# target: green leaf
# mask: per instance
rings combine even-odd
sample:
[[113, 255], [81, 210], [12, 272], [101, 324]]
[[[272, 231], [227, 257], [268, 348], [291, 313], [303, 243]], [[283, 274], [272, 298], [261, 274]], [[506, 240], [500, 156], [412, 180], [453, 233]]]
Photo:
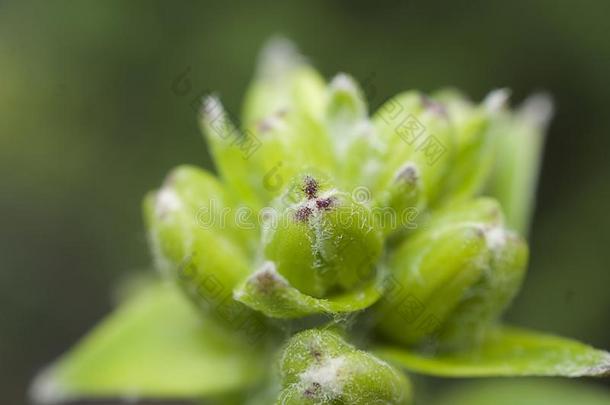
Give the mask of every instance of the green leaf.
[[236, 291], [234, 295], [235, 299], [254, 309], [259, 311], [270, 317], [288, 319], [317, 314], [334, 314], [354, 312], [367, 308], [379, 299], [381, 294], [381, 288], [377, 281], [371, 281], [363, 287], [347, 292], [330, 296], [326, 298], [317, 298], [304, 294], [289, 284], [287, 280], [277, 273], [272, 262], [266, 262], [264, 266], [247, 279]]
[[602, 387], [592, 384], [586, 384], [579, 381], [571, 381], [535, 379], [503, 379], [501, 380], [474, 380], [468, 383], [460, 384], [444, 393], [437, 401], [433, 401], [433, 405], [487, 405], [491, 403], [495, 405], [571, 405], [576, 404], [599, 405], [606, 405], [610, 403], [610, 393]]
[[569, 377], [592, 376], [604, 376], [610, 374], [610, 353], [596, 349], [584, 344], [568, 339], [511, 327], [500, 327], [490, 332], [486, 340], [478, 348], [457, 352], [425, 355], [397, 347], [380, 347], [374, 352], [384, 359], [397, 363], [414, 372], [430, 375], [446, 377], [517, 376], [564, 376]]
[[232, 335], [230, 331], [221, 328], [210, 319], [200, 317], [188, 301], [183, 298], [175, 286], [168, 284], [156, 284], [142, 289], [138, 294], [123, 304], [99, 325], [72, 350], [39, 375], [32, 388], [32, 395], [37, 402], [46, 403], [75, 398], [143, 397], [166, 398], [188, 398], [215, 395], [253, 385], [262, 377], [262, 350], [253, 348], [248, 342]]

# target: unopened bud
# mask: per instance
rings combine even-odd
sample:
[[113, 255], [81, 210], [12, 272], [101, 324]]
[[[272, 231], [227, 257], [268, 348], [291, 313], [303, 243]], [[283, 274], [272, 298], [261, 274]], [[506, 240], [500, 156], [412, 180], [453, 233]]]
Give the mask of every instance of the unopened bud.
[[333, 331], [312, 329], [300, 333], [291, 338], [284, 347], [280, 363], [280, 373], [282, 390], [276, 404], [312, 404], [365, 405], [377, 403], [396, 405], [406, 405], [411, 403], [411, 386], [405, 375], [380, 359], [345, 342], [339, 334]]
[[291, 284], [302, 292], [315, 297], [322, 297], [333, 289], [348, 290], [370, 280], [375, 272], [374, 265], [380, 256], [382, 247], [382, 237], [376, 226], [369, 208], [353, 199], [353, 195], [330, 188], [311, 175], [300, 176], [300, 189], [297, 194], [295, 203], [285, 209], [276, 229], [272, 230], [265, 248], [266, 258], [276, 263], [280, 274], [284, 276]]
[[498, 319], [511, 302], [521, 286], [527, 266], [528, 256], [528, 248], [526, 243], [516, 234], [499, 227], [492, 227], [485, 229], [488, 247], [491, 251], [489, 269], [483, 273], [481, 278], [470, 290], [467, 297], [457, 307], [440, 333], [440, 338], [445, 348], [454, 349], [460, 349], [471, 346], [475, 346], [484, 340], [489, 329]]
[[379, 188], [374, 191], [378, 192], [391, 183], [398, 170], [407, 162], [414, 162], [419, 169], [421, 180], [423, 199], [429, 204], [433, 204], [436, 200], [443, 188], [449, 163], [453, 160], [454, 150], [455, 134], [444, 105], [418, 92], [408, 92], [397, 95], [380, 107], [373, 119], [383, 151], [381, 157], [383, 168], [376, 183]]
[[414, 345], [433, 343], [442, 325], [463, 299], [469, 288], [478, 281], [488, 266], [489, 254], [484, 233], [478, 225], [460, 224], [450, 228], [425, 230], [414, 235], [393, 253], [389, 262], [392, 280], [396, 287], [393, 294], [388, 295], [380, 303], [379, 308], [381, 317], [379, 326], [382, 332], [389, 337], [403, 344]]
[[[190, 297], [206, 311], [214, 311], [226, 299], [232, 300], [232, 289], [249, 274], [250, 268], [247, 258], [249, 236], [221, 214], [228, 199], [221, 186], [215, 178], [203, 171], [185, 166], [175, 169], [168, 177], [161, 189], [148, 195], [144, 203], [145, 218], [152, 250], [159, 268], [185, 288]], [[209, 210], [202, 214], [201, 209]]]
[[382, 331], [389, 337], [409, 345], [433, 344], [440, 349], [454, 349], [476, 344], [482, 340], [490, 326], [497, 320], [519, 289], [527, 264], [527, 245], [514, 233], [504, 228], [499, 205], [492, 199], [482, 198], [448, 207], [438, 212], [425, 222], [421, 229], [402, 244], [390, 258], [389, 265], [394, 286], [393, 291], [379, 304], [382, 315], [380, 325]]
[[446, 107], [448, 116], [454, 131], [455, 140], [454, 144], [455, 150], [454, 160], [444, 185], [443, 197], [452, 201], [468, 199], [482, 191], [489, 177], [494, 159], [494, 154], [492, 138], [489, 129], [490, 114], [488, 104], [493, 104], [495, 108], [500, 108], [495, 104], [501, 104], [504, 93], [498, 94], [486, 103], [482, 105], [473, 105], [467, 98], [460, 94], [452, 92], [441, 93], [438, 97]]
[[527, 235], [534, 205], [534, 199], [542, 156], [542, 152], [548, 123], [553, 113], [553, 103], [549, 96], [539, 94], [528, 98], [517, 112], [504, 111], [494, 115], [491, 126], [496, 158], [489, 184], [490, 195], [498, 199], [504, 209], [509, 227]]
[[418, 165], [413, 162], [406, 162], [396, 173], [394, 177], [390, 182], [380, 193], [376, 200], [374, 210], [381, 212], [380, 219], [380, 225], [383, 229], [384, 233], [388, 235], [397, 230], [408, 228], [413, 225], [409, 220], [405, 221], [406, 215], [409, 211], [414, 210], [417, 214], [425, 205], [425, 203], [422, 191], [422, 183], [420, 171]]

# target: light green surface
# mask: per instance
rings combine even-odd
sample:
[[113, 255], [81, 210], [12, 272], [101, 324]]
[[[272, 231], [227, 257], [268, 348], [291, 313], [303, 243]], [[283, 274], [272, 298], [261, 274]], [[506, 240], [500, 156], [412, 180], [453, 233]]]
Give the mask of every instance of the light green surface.
[[522, 405], [606, 405], [610, 404], [610, 392], [606, 389], [590, 384], [573, 381], [527, 380], [483, 381], [469, 382], [449, 390], [437, 400], [432, 405], [513, 405], [517, 404]]
[[39, 376], [33, 388], [34, 396], [43, 401], [49, 402], [57, 398], [84, 397], [165, 397], [176, 398], [209, 395], [250, 386], [263, 376], [264, 366], [261, 362], [262, 351], [235, 337], [230, 332], [219, 328], [212, 320], [201, 318], [173, 285], [164, 284], [147, 287], [122, 305], [88, 335], [68, 354]]
[[576, 377], [588, 375], [600, 376], [610, 374], [610, 353], [595, 349], [587, 345], [568, 339], [511, 327], [497, 328], [480, 347], [466, 351], [434, 355], [424, 355], [408, 350], [395, 347], [381, 347], [374, 351], [382, 358], [400, 365], [413, 372], [429, 375], [448, 377], [537, 376], [559, 376]]

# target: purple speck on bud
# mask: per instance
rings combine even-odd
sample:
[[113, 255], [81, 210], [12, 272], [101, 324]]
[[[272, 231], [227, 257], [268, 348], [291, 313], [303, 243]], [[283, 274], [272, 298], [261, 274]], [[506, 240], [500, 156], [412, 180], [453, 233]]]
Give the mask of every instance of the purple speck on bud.
[[307, 387], [303, 393], [303, 395], [307, 398], [315, 398], [319, 396], [322, 388], [321, 384], [317, 382], [313, 382], [308, 388]]
[[312, 199], [316, 198], [318, 190], [318, 184], [316, 180], [310, 176], [306, 176], [304, 180], [303, 189], [304, 193], [306, 194], [308, 199]]
[[327, 210], [330, 209], [333, 203], [333, 199], [331, 198], [322, 198], [316, 200], [316, 205], [318, 209], [323, 209]]
[[444, 105], [439, 102], [433, 100], [427, 96], [422, 94], [421, 99], [422, 103], [425, 108], [429, 111], [441, 116], [446, 117], [448, 116], [447, 111]]
[[295, 214], [295, 220], [303, 222], [307, 221], [312, 213], [312, 209], [311, 208], [307, 206], [303, 206], [298, 209]]
[[410, 184], [414, 184], [418, 181], [419, 177], [419, 173], [417, 167], [412, 163], [407, 163], [400, 169], [396, 175], [396, 181], [404, 182]]
[[257, 124], [257, 129], [262, 133], [268, 132], [273, 130], [282, 124], [285, 117], [288, 111], [287, 109], [283, 108], [278, 110], [274, 113], [260, 120]]

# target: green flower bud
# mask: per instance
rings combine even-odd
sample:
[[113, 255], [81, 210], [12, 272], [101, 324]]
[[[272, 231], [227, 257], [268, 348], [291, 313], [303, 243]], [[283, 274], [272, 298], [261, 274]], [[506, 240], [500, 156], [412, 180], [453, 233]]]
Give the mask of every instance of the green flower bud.
[[240, 200], [253, 209], [262, 209], [261, 189], [251, 186], [254, 184], [260, 184], [260, 173], [253, 173], [248, 164], [248, 159], [260, 149], [261, 141], [251, 134], [241, 132], [235, 125], [232, 118], [226, 111], [217, 97], [211, 96], [203, 100], [200, 115], [200, 126], [211, 150], [215, 164], [223, 181]]
[[249, 88], [244, 105], [242, 131], [245, 137], [257, 143], [257, 150], [248, 156], [247, 170], [241, 173], [241, 180], [246, 182], [255, 193], [260, 201], [267, 202], [277, 197], [288, 181], [304, 168], [313, 168], [333, 173], [334, 163], [331, 144], [323, 124], [323, 110], [326, 100], [325, 82], [313, 68], [307, 64], [290, 43], [284, 40], [277, 39], [269, 42], [261, 54], [258, 71]]
[[282, 390], [276, 404], [332, 404], [336, 405], [383, 404], [403, 405], [411, 403], [411, 386], [406, 377], [388, 364], [368, 353], [357, 349], [344, 341], [338, 333], [326, 330], [307, 330], [291, 338], [284, 347], [280, 363], [280, 369]]
[[376, 226], [370, 209], [354, 200], [351, 194], [332, 189], [317, 177], [308, 174], [300, 177], [297, 181], [298, 187], [294, 202], [284, 210], [275, 228], [270, 231], [265, 248], [266, 259], [274, 262], [279, 273], [288, 280], [290, 284], [304, 293], [316, 297], [322, 297], [333, 292], [352, 289], [372, 279], [375, 274], [374, 265], [380, 256], [383, 242], [381, 235]]
[[523, 233], [527, 233], [533, 210], [535, 193], [541, 161], [546, 129], [553, 112], [553, 103], [547, 95], [534, 95], [526, 100], [523, 105], [515, 114], [501, 108], [494, 116], [491, 128], [496, 158], [489, 186], [489, 195], [499, 200], [504, 210], [509, 227]]
[[325, 121], [334, 147], [335, 156], [341, 163], [334, 171], [344, 187], [352, 187], [356, 184], [363, 186], [370, 186], [375, 176], [381, 165], [372, 163], [380, 157], [374, 158], [380, 151], [377, 145], [378, 141], [375, 133], [375, 129], [369, 118], [364, 94], [359, 86], [351, 76], [344, 74], [338, 74], [331, 82], [328, 88], [328, 98]]
[[379, 194], [375, 199], [374, 211], [379, 213], [380, 225], [383, 229], [385, 234], [388, 235], [397, 230], [406, 228], [416, 225], [411, 222], [419, 213], [423, 209], [425, 204], [422, 195], [422, 182], [419, 168], [417, 164], [413, 162], [408, 162], [399, 169], [390, 183]]
[[316, 70], [306, 63], [305, 59], [297, 50], [292, 43], [284, 39], [277, 38], [269, 41], [261, 52], [255, 79], [252, 83], [245, 98], [243, 113], [244, 126], [249, 126], [282, 109], [292, 109], [297, 110], [310, 117], [321, 117], [323, 111], [325, 88], [325, 81]]
[[458, 306], [448, 319], [439, 336], [446, 348], [462, 348], [476, 345], [484, 341], [490, 325], [495, 322], [508, 306], [520, 288], [524, 277], [528, 259], [528, 248], [526, 243], [514, 233], [498, 227], [487, 230], [487, 238], [492, 252], [488, 271], [484, 272], [480, 280], [469, 289], [468, 295]]
[[364, 95], [358, 85], [352, 77], [346, 74], [338, 74], [332, 80], [328, 88], [328, 100], [326, 108], [326, 116], [328, 121], [329, 129], [335, 137], [342, 136], [349, 139], [353, 134], [349, 130], [352, 126], [362, 120], [367, 118], [367, 107], [364, 101]]
[[486, 197], [481, 197], [476, 199], [458, 202], [455, 202], [436, 211], [427, 213], [426, 218], [421, 220], [421, 229], [440, 229], [444, 227], [451, 227], [458, 223], [482, 223], [489, 227], [496, 226], [504, 226], [504, 216], [500, 205], [496, 200]]
[[489, 252], [486, 245], [485, 236], [480, 226], [468, 224], [458, 224], [452, 227], [428, 230], [413, 236], [399, 247], [390, 257], [388, 265], [392, 274], [391, 281], [395, 288], [380, 302], [379, 309], [381, 316], [379, 326], [383, 333], [396, 341], [410, 345], [426, 343], [437, 333], [440, 326], [460, 303], [469, 287], [479, 280], [486, 268], [489, 260]]
[[[489, 177], [494, 159], [493, 141], [489, 128], [490, 105], [475, 106], [462, 95], [456, 92], [447, 91], [439, 94], [438, 98], [443, 104], [455, 131], [455, 156], [446, 180], [443, 196], [452, 200], [462, 200], [473, 196], [482, 191]], [[494, 95], [494, 104], [501, 104], [508, 96], [507, 91], [499, 90]]]
[[429, 205], [434, 204], [443, 188], [448, 167], [453, 158], [455, 135], [446, 110], [443, 105], [420, 93], [414, 92], [406, 92], [398, 95], [388, 101], [378, 110], [373, 119], [383, 151], [381, 156], [383, 168], [376, 182], [375, 194], [383, 190], [393, 182], [400, 169], [410, 163], [414, 164], [418, 167], [422, 185], [422, 193], [421, 198]]
[[169, 176], [160, 190], [147, 196], [144, 203], [145, 218], [148, 229], [151, 247], [158, 266], [164, 273], [177, 280], [185, 289], [191, 298], [206, 311], [215, 312], [226, 299], [232, 301], [232, 289], [250, 273], [250, 267], [247, 257], [251, 236], [222, 215], [229, 199], [222, 187], [214, 177], [201, 170], [185, 166], [175, 169]]
[[502, 217], [498, 204], [493, 200], [484, 198], [458, 204], [454, 208], [441, 210], [425, 222], [423, 228], [398, 247], [388, 261], [393, 275], [390, 281], [394, 288], [379, 305], [382, 313], [380, 328], [388, 336], [400, 342], [411, 345], [433, 343], [443, 349], [461, 348], [480, 342], [491, 324], [496, 321], [519, 289], [527, 265], [527, 246], [517, 235], [503, 228]]
[[[306, 117], [301, 110], [285, 109], [277, 112], [256, 123], [252, 128], [247, 130], [261, 140], [261, 147], [251, 158], [249, 163], [250, 171], [250, 176], [257, 176], [258, 180], [254, 187], [259, 191], [262, 201], [271, 201], [279, 196], [291, 179], [306, 169], [333, 173], [335, 161], [332, 156], [332, 146], [327, 133], [324, 129], [320, 120], [316, 120]], [[308, 133], [308, 137], [302, 137], [304, 133]]]

